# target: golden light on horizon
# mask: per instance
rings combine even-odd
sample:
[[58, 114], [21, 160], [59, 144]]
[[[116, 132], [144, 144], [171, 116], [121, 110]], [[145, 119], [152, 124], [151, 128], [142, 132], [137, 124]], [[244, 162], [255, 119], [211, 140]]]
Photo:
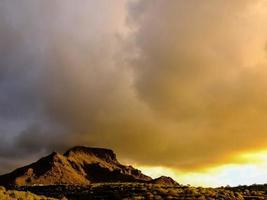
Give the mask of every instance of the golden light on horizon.
[[175, 179], [179, 183], [185, 185], [189, 184], [193, 186], [217, 187], [230, 185], [231, 186], [245, 185], [258, 184], [265, 184], [267, 181], [267, 151], [261, 151], [259, 152], [255, 152], [242, 154], [238, 159], [244, 163], [234, 164], [227, 164], [215, 167], [210, 168], [197, 172], [183, 172], [176, 169], [166, 167], [158, 166], [153, 167], [145, 166], [138, 166], [141, 171], [149, 175], [154, 178], [162, 176], [169, 176]]

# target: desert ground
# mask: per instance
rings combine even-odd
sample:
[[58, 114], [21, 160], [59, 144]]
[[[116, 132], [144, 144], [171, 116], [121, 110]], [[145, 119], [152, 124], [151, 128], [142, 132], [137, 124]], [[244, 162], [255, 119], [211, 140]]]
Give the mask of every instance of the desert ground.
[[122, 199], [127, 200], [139, 200], [143, 199], [158, 200], [170, 199], [185, 200], [237, 200], [260, 200], [267, 199], [267, 185], [242, 186], [231, 188], [232, 187], [210, 188], [195, 187], [178, 185], [176, 186], [170, 186], [158, 184], [134, 183], [99, 183], [86, 186], [61, 185], [47, 186], [20, 186], [12, 189], [14, 190], [7, 191], [1, 188], [0, 193], [0, 199], [33, 199], [52, 200], [57, 199], [64, 200], [62, 199], [77, 200], [94, 200], [92, 199], [100, 200], [111, 199], [118, 200]]

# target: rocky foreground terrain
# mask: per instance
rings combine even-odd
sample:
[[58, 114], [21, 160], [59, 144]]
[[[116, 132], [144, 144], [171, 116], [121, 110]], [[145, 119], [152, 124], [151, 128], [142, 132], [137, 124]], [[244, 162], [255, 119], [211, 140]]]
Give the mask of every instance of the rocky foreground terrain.
[[38, 195], [28, 192], [27, 190], [27, 192], [12, 190], [7, 190], [3, 187], [0, 187], [0, 200], [25, 200], [23, 199], [30, 200], [57, 200], [54, 198], [43, 196]]
[[132, 199], [135, 200], [147, 199], [150, 200], [163, 200], [167, 199], [188, 200], [256, 200], [260, 200], [267, 199], [267, 187], [258, 190], [254, 188], [247, 187], [227, 188], [207, 188], [184, 186], [177, 185], [175, 186], [159, 184], [145, 183], [98, 183], [85, 186], [62, 185], [48, 186], [20, 186], [12, 189], [23, 191], [29, 191], [36, 194], [40, 195], [44, 195], [55, 198], [59, 199], [80, 200], [103, 200], [108, 199], [117, 200], [121, 199], [128, 200]]
[[183, 186], [174, 181], [172, 178], [163, 176], [155, 179], [145, 175], [141, 171], [130, 166], [123, 165], [118, 161], [114, 152], [108, 149], [83, 147], [78, 146], [73, 148], [62, 154], [55, 152], [29, 165], [17, 169], [10, 173], [0, 176], [0, 185], [5, 186], [0, 188], [0, 200], [26, 199], [33, 200], [63, 199], [78, 200], [96, 199], [102, 200], [109, 199], [113, 200], [122, 199], [178, 199], [227, 200], [254, 200], [267, 199], [267, 185], [260, 185], [218, 188], [207, 188]]

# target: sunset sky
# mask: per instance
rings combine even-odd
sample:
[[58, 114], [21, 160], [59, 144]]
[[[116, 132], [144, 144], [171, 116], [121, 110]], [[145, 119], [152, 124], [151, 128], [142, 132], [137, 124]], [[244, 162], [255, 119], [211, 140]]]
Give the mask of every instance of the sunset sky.
[[114, 150], [122, 163], [134, 165], [151, 176], [170, 175], [180, 183], [207, 186], [232, 185], [260, 183], [267, 183], [267, 0], [237, 0], [233, 1], [217, 0], [80, 0], [1, 0], [0, 7], [0, 175], [30, 162], [55, 150], [61, 152], [75, 145], [81, 145], [110, 148]]

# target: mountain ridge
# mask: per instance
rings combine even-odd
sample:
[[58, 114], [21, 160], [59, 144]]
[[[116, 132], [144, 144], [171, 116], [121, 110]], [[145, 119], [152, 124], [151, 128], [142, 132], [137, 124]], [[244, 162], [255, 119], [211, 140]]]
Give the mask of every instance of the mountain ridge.
[[[63, 184], [76, 185], [85, 185], [93, 183], [110, 182], [153, 182], [154, 179], [144, 174], [139, 170], [131, 166], [127, 166], [122, 164], [118, 161], [115, 153], [110, 149], [90, 147], [80, 146], [75, 146], [62, 154], [54, 152], [40, 159], [33, 163], [17, 169], [7, 174], [0, 176], [0, 185], [16, 185], [20, 186], [27, 185], [59, 185]], [[165, 179], [167, 185], [173, 182], [166, 178], [161, 178], [160, 181], [156, 179], [158, 183], [164, 183]]]

